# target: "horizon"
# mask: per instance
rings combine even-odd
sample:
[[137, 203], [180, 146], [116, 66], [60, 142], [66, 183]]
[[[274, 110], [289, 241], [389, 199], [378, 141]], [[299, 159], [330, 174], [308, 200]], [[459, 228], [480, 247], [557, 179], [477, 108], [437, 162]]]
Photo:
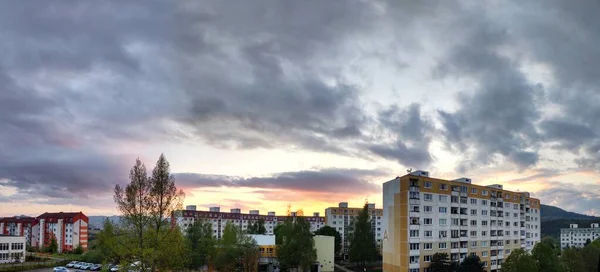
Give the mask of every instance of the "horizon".
[[86, 211], [88, 215], [118, 214], [112, 197], [115, 184], [127, 184], [129, 171], [139, 157], [150, 173], [160, 153], [166, 156], [177, 187], [186, 191], [185, 205], [232, 207], [282, 213], [290, 202], [293, 210], [320, 211], [339, 201], [355, 206], [366, 201], [382, 204], [382, 184], [410, 169], [430, 171], [432, 177], [448, 179], [471, 177], [474, 184], [501, 184], [508, 190], [528, 191], [542, 203], [578, 213], [600, 216], [600, 47], [599, 0], [574, 5], [558, 0], [511, 1], [502, 3], [461, 0], [437, 3], [378, 0], [341, 3], [316, 1], [288, 2], [252, 1], [235, 5], [225, 2], [193, 1], [128, 3], [47, 1], [33, 4], [22, 1], [0, 2], [0, 47], [5, 57], [0, 60], [0, 216], [15, 214], [40, 214], [46, 211]]

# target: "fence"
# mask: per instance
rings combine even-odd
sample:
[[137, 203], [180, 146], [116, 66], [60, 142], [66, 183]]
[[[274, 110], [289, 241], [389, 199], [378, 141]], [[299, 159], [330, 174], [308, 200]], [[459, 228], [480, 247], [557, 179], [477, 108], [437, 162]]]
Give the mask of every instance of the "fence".
[[28, 261], [21, 263], [4, 264], [0, 264], [0, 272], [4, 272], [23, 271], [38, 269], [43, 268], [50, 268], [58, 266], [64, 266], [70, 262], [66, 260], [43, 259], [38, 261]]

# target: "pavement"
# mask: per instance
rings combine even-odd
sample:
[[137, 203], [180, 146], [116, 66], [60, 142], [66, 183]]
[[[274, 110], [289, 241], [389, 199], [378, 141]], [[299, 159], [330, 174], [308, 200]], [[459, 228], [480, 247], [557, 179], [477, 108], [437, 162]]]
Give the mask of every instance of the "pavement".
[[344, 271], [347, 272], [355, 272], [343, 266], [336, 264], [334, 264], [334, 267]]

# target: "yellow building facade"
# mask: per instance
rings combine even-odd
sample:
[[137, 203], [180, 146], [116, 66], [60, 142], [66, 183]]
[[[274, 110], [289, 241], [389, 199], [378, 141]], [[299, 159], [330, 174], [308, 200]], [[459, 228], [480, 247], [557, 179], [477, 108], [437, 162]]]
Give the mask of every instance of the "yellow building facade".
[[460, 261], [471, 253], [479, 256], [486, 266], [487, 271], [500, 271], [503, 260], [514, 250], [520, 248], [530, 251], [536, 243], [540, 241], [540, 200], [530, 197], [528, 192], [516, 192], [505, 190], [498, 184], [486, 186], [472, 184], [470, 179], [466, 178], [447, 180], [429, 177], [429, 173], [425, 171], [416, 171], [383, 184], [383, 237], [382, 241], [383, 271], [388, 272], [427, 272], [433, 254], [440, 252], [447, 253], [452, 261]]

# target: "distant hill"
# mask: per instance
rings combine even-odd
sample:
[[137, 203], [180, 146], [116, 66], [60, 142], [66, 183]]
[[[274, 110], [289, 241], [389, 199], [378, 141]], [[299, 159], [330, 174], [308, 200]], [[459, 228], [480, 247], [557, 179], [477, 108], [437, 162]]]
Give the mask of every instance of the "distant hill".
[[578, 224], [580, 228], [589, 227], [591, 223], [600, 223], [600, 217], [591, 216], [572, 212], [569, 212], [557, 207], [548, 205], [541, 204], [541, 237], [550, 236], [557, 238], [560, 238], [560, 228], [568, 228], [570, 224]]
[[577, 220], [575, 219], [588, 220], [600, 220], [600, 217], [591, 216], [572, 212], [569, 212], [562, 209], [554, 206], [547, 205], [541, 204], [541, 221], [548, 221], [560, 219], [570, 219]]
[[95, 228], [99, 228], [100, 230], [103, 226], [104, 222], [107, 218], [112, 222], [116, 224], [118, 224], [120, 221], [120, 216], [88, 216], [89, 222], [90, 227]]

